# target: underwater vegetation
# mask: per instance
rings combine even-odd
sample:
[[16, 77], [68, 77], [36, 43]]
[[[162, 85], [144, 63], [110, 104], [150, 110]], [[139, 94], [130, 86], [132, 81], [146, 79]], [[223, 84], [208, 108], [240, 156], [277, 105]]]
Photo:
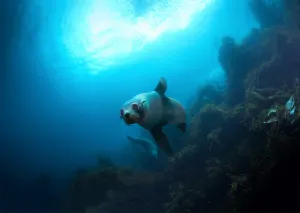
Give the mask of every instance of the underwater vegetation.
[[185, 147], [170, 158], [166, 170], [158, 173], [148, 172], [139, 172], [117, 167], [112, 164], [87, 171], [82, 171], [77, 174], [71, 184], [65, 212], [102, 212], [113, 213], [122, 212], [143, 213], [164, 212], [169, 213], [220, 212], [299, 212], [300, 175], [299, 171], [300, 155], [300, 39], [299, 24], [300, 20], [295, 11], [299, 6], [299, 1], [283, 1], [283, 5], [274, 4], [269, 1], [251, 0], [249, 6], [260, 24], [260, 29], [255, 29], [239, 43], [229, 37], [224, 37], [219, 52], [219, 62], [226, 74], [227, 80], [227, 92], [220, 91], [212, 85], [202, 86], [191, 109], [192, 118], [187, 131], [185, 141]]
[[167, 186], [167, 184], [161, 184], [165, 181], [162, 174], [144, 172], [137, 172], [127, 168], [116, 167], [107, 157], [99, 157], [99, 164], [96, 168], [83, 169], [79, 169], [75, 175], [72, 182], [69, 185], [69, 195], [66, 200], [63, 212], [104, 212], [108, 211], [116, 213], [138, 211], [147, 205], [151, 208], [150, 200], [160, 199], [158, 193], [156, 197], [152, 197], [156, 188], [167, 191], [163, 186]]

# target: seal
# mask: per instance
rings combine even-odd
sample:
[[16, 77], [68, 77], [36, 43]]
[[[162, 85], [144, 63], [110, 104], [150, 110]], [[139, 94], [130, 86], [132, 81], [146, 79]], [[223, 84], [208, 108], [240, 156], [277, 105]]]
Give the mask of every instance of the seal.
[[165, 134], [163, 133], [162, 128], [166, 125], [171, 124], [175, 124], [182, 132], [186, 132], [186, 114], [184, 109], [180, 102], [172, 98], [166, 96], [165, 93], [167, 89], [167, 85], [166, 81], [162, 76], [154, 90], [146, 93], [142, 93], [135, 96], [129, 100], [124, 103], [120, 111], [120, 116], [124, 121], [127, 125], [137, 124], [146, 129], [149, 130], [157, 145], [166, 153], [170, 156], [173, 154], [172, 148]]
[[143, 146], [148, 154], [154, 158], [158, 159], [158, 152], [156, 144], [155, 144], [150, 140], [146, 138], [134, 138], [130, 136], [127, 136], [127, 139], [132, 142], [136, 144], [139, 144]]

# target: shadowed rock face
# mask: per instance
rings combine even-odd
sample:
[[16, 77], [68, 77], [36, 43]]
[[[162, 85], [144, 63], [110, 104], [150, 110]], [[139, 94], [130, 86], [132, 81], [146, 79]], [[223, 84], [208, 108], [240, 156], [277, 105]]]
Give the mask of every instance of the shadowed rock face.
[[[179, 152], [172, 160], [170, 172], [174, 177], [171, 189], [171, 197], [166, 205], [169, 213], [189, 212], [246, 211], [260, 212], [265, 211], [299, 211], [299, 175], [296, 169], [299, 161], [300, 147], [299, 142], [300, 132], [298, 127], [300, 120], [300, 111], [293, 113], [295, 121], [288, 118], [286, 108], [286, 104], [291, 97], [295, 98], [295, 105], [300, 107], [300, 89], [299, 85], [300, 71], [300, 58], [296, 56], [300, 55], [300, 32], [292, 29], [288, 26], [277, 26], [269, 29], [255, 29], [239, 44], [229, 37], [225, 37], [219, 52], [219, 60], [221, 65], [226, 73], [228, 86], [224, 104], [218, 105], [214, 102], [202, 105], [193, 116], [188, 133], [188, 145]], [[271, 109], [276, 106], [275, 122], [264, 122], [269, 118]], [[282, 176], [278, 174], [289, 174], [289, 176]], [[285, 165], [292, 165], [288, 169]]]
[[[300, 58], [296, 56], [300, 54], [300, 32], [284, 26], [267, 29], [254, 30], [239, 44], [229, 37], [223, 38], [223, 44], [219, 51], [219, 61], [226, 73], [228, 86], [224, 104], [219, 105], [212, 103], [202, 106], [194, 116], [190, 125], [188, 140], [189, 144], [172, 159], [171, 173], [174, 177], [172, 185], [172, 195], [167, 205], [169, 213], [190, 212], [245, 211], [249, 212], [274, 211], [299, 211], [299, 175], [296, 168], [300, 160], [300, 146], [299, 142], [300, 134], [298, 126], [300, 122], [300, 113], [299, 109], [293, 112], [293, 120], [288, 119], [286, 105], [292, 96], [296, 106], [300, 106], [300, 88], [299, 84], [300, 72]], [[275, 106], [276, 110], [272, 122], [266, 122]], [[289, 174], [289, 176], [282, 176], [278, 174]], [[292, 165], [288, 169], [285, 165]]]
[[285, 12], [286, 18], [288, 22], [289, 26], [290, 26], [295, 29], [300, 29], [300, 2], [297, 0], [284, 0], [283, 3], [284, 9], [285, 7]]
[[75, 176], [69, 188], [69, 191], [64, 210], [64, 212], [108, 212], [112, 213], [127, 212], [154, 212], [161, 210], [162, 206], [160, 204], [164, 202], [166, 198], [166, 194], [159, 192], [163, 191], [167, 192], [168, 185], [165, 181], [163, 174], [144, 172], [136, 172], [131, 170], [115, 167], [109, 167], [102, 169], [94, 169], [87, 171], [81, 171]]
[[233, 39], [228, 37], [224, 38], [221, 46], [219, 52], [219, 61], [226, 74], [227, 78], [228, 88], [228, 93], [227, 100], [228, 104], [234, 105], [243, 101], [244, 93], [245, 92], [244, 83], [245, 78], [250, 71], [261, 65], [264, 61], [268, 61], [272, 56], [273, 52], [273, 45], [271, 44], [272, 40], [264, 40], [260, 38], [263, 36], [263, 32], [256, 29], [251, 32], [251, 34], [243, 40], [241, 44], [237, 44]]
[[286, 18], [284, 12], [284, 5], [279, 1], [274, 1], [254, 0], [250, 0], [249, 3], [249, 7], [251, 10], [254, 16], [259, 23], [261, 28], [270, 28], [275, 26], [282, 25], [287, 23]]
[[232, 39], [228, 38], [224, 39], [223, 44], [220, 49], [219, 54], [219, 60], [221, 65], [226, 72], [228, 85], [228, 95], [227, 100], [230, 105], [235, 105], [244, 101], [245, 91], [249, 88], [254, 86], [259, 88], [264, 87], [278, 87], [285, 85], [292, 87], [295, 85], [295, 79], [299, 78], [298, 68], [300, 63], [300, 58], [296, 56], [300, 54], [300, 36], [298, 32], [288, 30], [288, 28], [282, 27], [276, 27], [269, 29], [253, 30], [249, 36], [245, 38], [241, 44], [237, 45]]
[[[285, 85], [290, 88], [294, 87], [296, 79], [300, 77], [298, 69], [300, 65], [300, 58], [296, 56], [300, 54], [300, 34], [290, 32], [283, 28], [275, 28], [267, 31], [263, 35], [266, 41], [269, 37], [270, 42], [270, 46], [269, 48], [273, 50], [272, 54], [269, 60], [265, 61], [262, 65], [258, 67], [254, 70], [248, 76], [250, 84], [245, 86], [249, 87], [254, 86], [259, 88], [263, 88], [268, 87], [278, 88], [283, 85]], [[250, 80], [250, 76], [252, 76], [252, 81]], [[268, 36], [270, 33], [272, 37]]]

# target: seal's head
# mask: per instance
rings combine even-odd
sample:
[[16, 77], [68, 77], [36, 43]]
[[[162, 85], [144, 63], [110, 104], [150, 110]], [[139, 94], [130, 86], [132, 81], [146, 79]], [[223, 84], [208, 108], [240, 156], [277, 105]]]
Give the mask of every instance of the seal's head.
[[138, 123], [144, 118], [145, 112], [144, 101], [142, 101], [133, 99], [131, 100], [130, 100], [125, 103], [120, 111], [120, 115], [121, 119], [123, 119], [126, 124], [129, 125], [133, 124]]

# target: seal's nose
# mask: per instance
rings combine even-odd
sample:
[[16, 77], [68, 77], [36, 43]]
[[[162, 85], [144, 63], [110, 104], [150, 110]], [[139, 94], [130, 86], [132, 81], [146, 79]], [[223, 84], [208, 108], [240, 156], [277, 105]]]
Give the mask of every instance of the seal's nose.
[[130, 115], [128, 112], [124, 114], [125, 119], [128, 119]]

